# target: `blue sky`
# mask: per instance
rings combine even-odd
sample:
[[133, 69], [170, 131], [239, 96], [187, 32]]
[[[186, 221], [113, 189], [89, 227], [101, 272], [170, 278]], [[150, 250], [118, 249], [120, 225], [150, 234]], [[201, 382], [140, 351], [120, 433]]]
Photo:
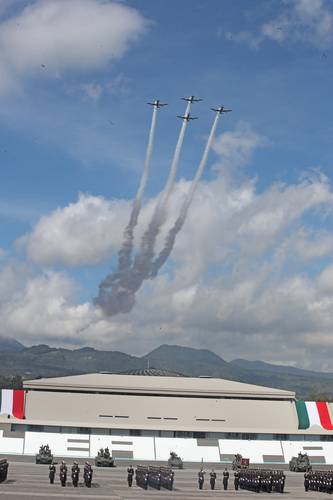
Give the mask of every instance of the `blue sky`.
[[[4, 0], [0, 12], [0, 201], [2, 288], [0, 306], [3, 328], [0, 334], [13, 336], [28, 344], [45, 341], [59, 345], [65, 337], [70, 345], [90, 344], [139, 352], [165, 342], [211, 348], [228, 358], [241, 356], [322, 368], [328, 368], [327, 348], [332, 346], [333, 297], [330, 282], [333, 272], [331, 258], [333, 247], [332, 220], [333, 106], [331, 97], [333, 78], [333, 6], [326, 0], [237, 0], [129, 1], [118, 3], [100, 0], [38, 1]], [[214, 116], [209, 107], [224, 104], [234, 111], [222, 117], [213, 149], [190, 214], [167, 265], [138, 291], [136, 305], [130, 313], [107, 318], [91, 302], [103, 277], [117, 266], [117, 253], [142, 171], [151, 114], [147, 101], [158, 97], [170, 104], [159, 112], [152, 167], [136, 237], [136, 251], [166, 177], [181, 124], [176, 116], [186, 109], [180, 97], [194, 94], [205, 99], [191, 109], [200, 118], [188, 126], [167, 225], [172, 223], [197, 166]], [[245, 311], [241, 320], [236, 313], [240, 307]], [[139, 335], [141, 348], [133, 347]], [[39, 306], [44, 312], [38, 322]], [[162, 244], [165, 228], [157, 245]], [[282, 347], [272, 352], [277, 342]]]

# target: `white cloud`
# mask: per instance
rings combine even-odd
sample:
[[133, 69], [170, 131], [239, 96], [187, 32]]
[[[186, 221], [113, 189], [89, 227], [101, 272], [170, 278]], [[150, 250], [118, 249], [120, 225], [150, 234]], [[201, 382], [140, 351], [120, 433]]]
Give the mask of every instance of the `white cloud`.
[[250, 163], [252, 159], [254, 152], [258, 147], [267, 146], [269, 141], [263, 136], [257, 133], [245, 122], [239, 122], [234, 131], [222, 133], [214, 142], [213, 149], [220, 157], [220, 165], [234, 168], [237, 167], [241, 167]]
[[0, 22], [0, 65], [4, 76], [0, 83], [0, 91], [7, 91], [10, 81], [19, 82], [23, 77], [41, 75], [53, 78], [58, 77], [65, 71], [72, 73], [78, 71], [102, 69], [109, 63], [123, 56], [129, 48], [130, 44], [136, 41], [146, 30], [148, 23], [137, 10], [116, 2], [106, 2], [101, 0], [36, 0], [11, 17]]
[[77, 202], [73, 203], [62, 209], [58, 209], [49, 215], [42, 217], [36, 225], [32, 233], [23, 237], [18, 241], [18, 245], [25, 247], [30, 260], [42, 264], [62, 264], [70, 266], [80, 266], [86, 264], [96, 264], [111, 257], [119, 247], [122, 240], [122, 233], [126, 223], [130, 204], [124, 201], [108, 201], [101, 197], [97, 197], [81, 194]]
[[[179, 234], [169, 262], [155, 279], [147, 282], [137, 295], [137, 303], [131, 313], [104, 319], [99, 310], [89, 303], [77, 304], [75, 287], [67, 275], [51, 272], [27, 278], [25, 287], [9, 293], [0, 309], [1, 320], [11, 334], [22, 339], [28, 334], [30, 342], [42, 338], [51, 339], [53, 343], [68, 342], [71, 346], [87, 343], [141, 354], [160, 343], [167, 342], [213, 349], [228, 358], [240, 356], [292, 363], [319, 369], [328, 369], [331, 361], [326, 346], [331, 344], [331, 327], [333, 320], [332, 265], [327, 263], [332, 247], [332, 233], [320, 229], [321, 218], [332, 216], [333, 195], [329, 179], [319, 174], [304, 176], [292, 185], [276, 183], [259, 192], [253, 179], [237, 181], [230, 176], [224, 176], [219, 168], [215, 180], [201, 183], [191, 206], [186, 223]], [[41, 219], [30, 234], [21, 241], [30, 259], [42, 265], [62, 264], [70, 266], [93, 264], [110, 258], [119, 250], [131, 203], [120, 200], [107, 201], [99, 197], [81, 195], [78, 201]], [[222, 134], [217, 143], [223, 153], [238, 166], [251, 159], [254, 152], [254, 144], [261, 146], [261, 137], [246, 126], [225, 139]], [[183, 180], [177, 184], [170, 206], [167, 227], [175, 220], [182, 200], [191, 183]], [[140, 218], [136, 240], [137, 244], [152, 214], [155, 199], [147, 202]], [[166, 228], [156, 246], [161, 247]]]
[[331, 3], [325, 0], [290, 0], [283, 3], [282, 12], [278, 16], [264, 23], [257, 34], [245, 31], [238, 33], [226, 33], [225, 36], [227, 40], [245, 43], [253, 48], [257, 48], [264, 41], [268, 39], [279, 43], [283, 43], [289, 41], [306, 43], [323, 49], [332, 45], [333, 39], [333, 13], [331, 9]]

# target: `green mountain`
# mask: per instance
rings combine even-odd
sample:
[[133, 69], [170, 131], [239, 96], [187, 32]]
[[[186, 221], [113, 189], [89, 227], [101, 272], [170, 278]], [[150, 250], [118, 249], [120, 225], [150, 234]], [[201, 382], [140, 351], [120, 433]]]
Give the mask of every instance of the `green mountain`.
[[140, 357], [133, 356], [117, 351], [102, 351], [88, 347], [73, 350], [61, 348], [55, 348], [44, 345], [25, 347], [16, 341], [0, 338], [0, 387], [19, 387], [21, 378], [28, 379], [40, 377], [51, 377], [93, 372], [108, 372], [119, 373], [127, 371], [151, 368], [181, 373], [188, 376], [202, 376], [223, 378], [247, 383], [296, 391], [297, 397], [307, 399], [333, 399], [333, 374], [304, 370], [293, 367], [274, 365], [258, 361], [236, 360], [227, 362], [211, 351], [204, 349], [197, 349], [172, 345], [162, 345], [144, 356]]

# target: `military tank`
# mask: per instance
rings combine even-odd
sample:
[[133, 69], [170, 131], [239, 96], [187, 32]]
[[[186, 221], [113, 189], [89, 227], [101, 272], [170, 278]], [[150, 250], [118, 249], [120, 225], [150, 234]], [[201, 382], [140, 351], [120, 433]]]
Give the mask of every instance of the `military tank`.
[[295, 472], [306, 472], [312, 470], [312, 467], [308, 456], [307, 453], [302, 454], [301, 452], [300, 452], [297, 457], [292, 457], [289, 463], [289, 470]]
[[171, 451], [170, 454], [170, 456], [168, 460], [168, 465], [170, 468], [174, 468], [183, 469], [183, 462], [182, 460], [175, 452]]
[[8, 464], [7, 459], [0, 459], [0, 483], [6, 480], [7, 479], [8, 469]]
[[41, 445], [39, 451], [35, 458], [36, 464], [40, 464], [49, 465], [53, 462], [53, 456], [50, 449], [48, 445]]
[[116, 467], [115, 462], [113, 457], [112, 457], [108, 448], [104, 448], [106, 449], [101, 448], [95, 458], [95, 466], [98, 467]]

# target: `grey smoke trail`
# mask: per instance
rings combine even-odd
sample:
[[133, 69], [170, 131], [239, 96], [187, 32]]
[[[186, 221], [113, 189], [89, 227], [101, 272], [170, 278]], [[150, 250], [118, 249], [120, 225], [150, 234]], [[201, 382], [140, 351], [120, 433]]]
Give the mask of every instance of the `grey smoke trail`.
[[[186, 130], [189, 120], [183, 119], [181, 128], [169, 172], [165, 187], [158, 202], [148, 227], [143, 236], [139, 253], [134, 260], [133, 271], [136, 278], [134, 281], [136, 291], [139, 289], [142, 283], [150, 274], [152, 261], [154, 256], [154, 249], [157, 237], [163, 224], [164, 224], [166, 217], [167, 204], [174, 186], [175, 181]], [[191, 108], [191, 102], [188, 102], [186, 108], [184, 116], [188, 116]]]
[[[126, 313], [132, 310], [135, 303], [135, 294], [140, 288], [144, 280], [150, 276], [155, 244], [159, 231], [165, 220], [165, 216], [168, 200], [173, 189], [183, 143], [188, 122], [188, 120], [183, 120], [165, 187], [161, 195], [156, 207], [149, 225], [142, 239], [140, 250], [134, 261], [133, 266], [107, 277], [99, 286], [99, 294], [95, 302], [103, 309], [105, 314], [109, 316], [121, 313]], [[190, 113], [191, 103], [189, 101], [186, 107], [185, 116]]]
[[183, 226], [185, 222], [189, 208], [193, 199], [193, 197], [204, 170], [215, 134], [218, 123], [221, 114], [217, 112], [209, 135], [203, 155], [193, 180], [191, 184], [189, 192], [186, 197], [181, 208], [180, 213], [174, 225], [170, 230], [166, 238], [164, 247], [156, 259], [152, 264], [150, 278], [155, 277], [160, 269], [165, 263], [171, 254], [175, 241], [177, 235]]
[[133, 250], [134, 230], [138, 222], [138, 218], [141, 210], [142, 199], [147, 182], [149, 174], [154, 142], [156, 128], [157, 114], [158, 106], [153, 106], [153, 111], [150, 130], [143, 171], [140, 182], [132, 208], [129, 221], [124, 233], [124, 240], [121, 248], [118, 253], [118, 267], [116, 272], [108, 275], [102, 282], [100, 286], [102, 288], [109, 287], [118, 280], [123, 272], [131, 266], [131, 255]]

